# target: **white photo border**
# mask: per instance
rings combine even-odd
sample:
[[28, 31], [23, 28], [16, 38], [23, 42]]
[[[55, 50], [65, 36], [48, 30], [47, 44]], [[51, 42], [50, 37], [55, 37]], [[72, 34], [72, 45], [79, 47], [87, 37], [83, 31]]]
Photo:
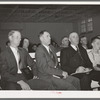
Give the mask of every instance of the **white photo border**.
[[[100, 92], [98, 91], [35, 91], [37, 90], [29, 91], [2, 91], [1, 89], [0, 94], [0, 98], [100, 98]], [[46, 1], [48, 2], [44, 1], [20, 1], [20, 2], [16, 0], [17, 1], [2, 1], [4, 0], [0, 1], [0, 5], [4, 5], [4, 4], [8, 5], [19, 4], [25, 5], [24, 4], [30, 5], [34, 4], [39, 5], [37, 4], [46, 5], [50, 4], [55, 5], [100, 5], [100, 1], [95, 1], [97, 2], [93, 1], [79, 1], [81, 2], [77, 1], [62, 1], [64, 2], [60, 1]]]

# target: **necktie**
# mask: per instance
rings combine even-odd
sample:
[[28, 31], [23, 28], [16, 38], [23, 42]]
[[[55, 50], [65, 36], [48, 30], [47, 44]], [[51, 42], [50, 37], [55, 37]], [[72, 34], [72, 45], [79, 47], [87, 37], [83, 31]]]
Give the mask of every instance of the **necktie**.
[[77, 47], [77, 51], [82, 60], [83, 61], [84, 61], [82, 55], [81, 57], [81, 53], [78, 46]]
[[49, 51], [50, 56], [54, 63], [56, 63], [56, 60], [53, 53], [52, 52], [50, 48]]
[[21, 58], [20, 55], [19, 50], [17, 50], [18, 62], [18, 73], [21, 73], [20, 69], [22, 68]]

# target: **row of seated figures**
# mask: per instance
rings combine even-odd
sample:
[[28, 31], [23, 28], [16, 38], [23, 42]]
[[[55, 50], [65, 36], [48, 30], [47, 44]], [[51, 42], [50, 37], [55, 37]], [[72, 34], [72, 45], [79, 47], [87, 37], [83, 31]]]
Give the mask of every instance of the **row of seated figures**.
[[[100, 86], [98, 83], [100, 82], [92, 80], [91, 84], [91, 88], [95, 91], [97, 91]], [[33, 59], [36, 63], [35, 54], [36, 53], [30, 53], [28, 54], [32, 57], [30, 58], [34, 58]], [[57, 52], [56, 55], [57, 55], [59, 64], [60, 64], [60, 52]], [[89, 51], [90, 50], [87, 50], [87, 54]], [[1, 76], [0, 78], [1, 80]], [[1, 89], [1, 88], [0, 87], [0, 89]]]
[[[98, 83], [98, 81], [96, 81], [92, 80], [91, 84], [91, 88], [95, 91], [96, 89], [97, 91], [100, 86]], [[58, 60], [58, 61], [60, 65], [60, 51], [56, 53]], [[29, 54], [34, 60], [35, 61], [36, 61], [35, 57], [35, 53], [29, 53]], [[87, 54], [89, 51], [90, 50], [87, 50]]]

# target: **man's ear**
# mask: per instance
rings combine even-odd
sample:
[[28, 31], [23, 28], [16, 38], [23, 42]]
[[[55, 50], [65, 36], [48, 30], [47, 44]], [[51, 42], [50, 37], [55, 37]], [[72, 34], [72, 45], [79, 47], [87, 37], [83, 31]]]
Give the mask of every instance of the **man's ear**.
[[93, 43], [91, 43], [92, 48], [93, 47]]
[[69, 43], [71, 41], [69, 37]]
[[12, 36], [7, 37], [10, 39], [8, 40], [12, 40]]
[[42, 35], [40, 38], [40, 41], [44, 40], [43, 39]]

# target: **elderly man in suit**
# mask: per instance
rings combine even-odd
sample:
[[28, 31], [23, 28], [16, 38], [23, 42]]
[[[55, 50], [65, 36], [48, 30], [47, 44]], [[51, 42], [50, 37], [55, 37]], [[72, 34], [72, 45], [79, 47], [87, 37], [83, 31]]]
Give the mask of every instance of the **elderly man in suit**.
[[61, 60], [61, 69], [64, 71], [68, 72], [69, 76], [70, 75], [74, 73], [78, 73], [76, 74], [74, 74], [74, 76], [80, 79], [81, 87], [82, 90], [90, 90], [90, 85], [91, 81], [89, 77], [89, 73], [86, 72], [89, 72], [92, 67], [92, 64], [88, 56], [86, 51], [83, 47], [79, 46], [78, 47], [79, 41], [79, 37], [77, 33], [76, 32], [72, 32], [72, 34], [71, 32], [69, 36], [70, 46], [68, 48], [62, 49], [60, 58]]
[[60, 70], [57, 65], [58, 65], [57, 57], [53, 47], [51, 45], [50, 47], [51, 39], [50, 35], [48, 31], [44, 30], [45, 31], [41, 31], [39, 35], [40, 41], [41, 41], [41, 45], [37, 48], [36, 53], [36, 63], [38, 68], [38, 72], [39, 78], [48, 82], [52, 84], [54, 84], [52, 85], [56, 88], [54, 89], [61, 90], [79, 90], [80, 88], [80, 84], [79, 79], [72, 76], [68, 76], [67, 72]]
[[[20, 43], [21, 39], [21, 33], [19, 31], [13, 30], [9, 32], [8, 36], [9, 42], [10, 40], [10, 45], [7, 47], [5, 51], [1, 53], [0, 57], [1, 71], [1, 82], [3, 89], [8, 90], [22, 90], [20, 89], [25, 90], [36, 89], [40, 90], [38, 89], [52, 89], [53, 87], [52, 85], [43, 81], [39, 79], [33, 79], [29, 80], [25, 77], [25, 72], [23, 75], [22, 69], [28, 68], [26, 67], [29, 66], [32, 70], [35, 78], [36, 78], [37, 74], [36, 65], [35, 63], [31, 58], [26, 50], [22, 48], [18, 47]], [[27, 71], [26, 72], [27, 74]]]

